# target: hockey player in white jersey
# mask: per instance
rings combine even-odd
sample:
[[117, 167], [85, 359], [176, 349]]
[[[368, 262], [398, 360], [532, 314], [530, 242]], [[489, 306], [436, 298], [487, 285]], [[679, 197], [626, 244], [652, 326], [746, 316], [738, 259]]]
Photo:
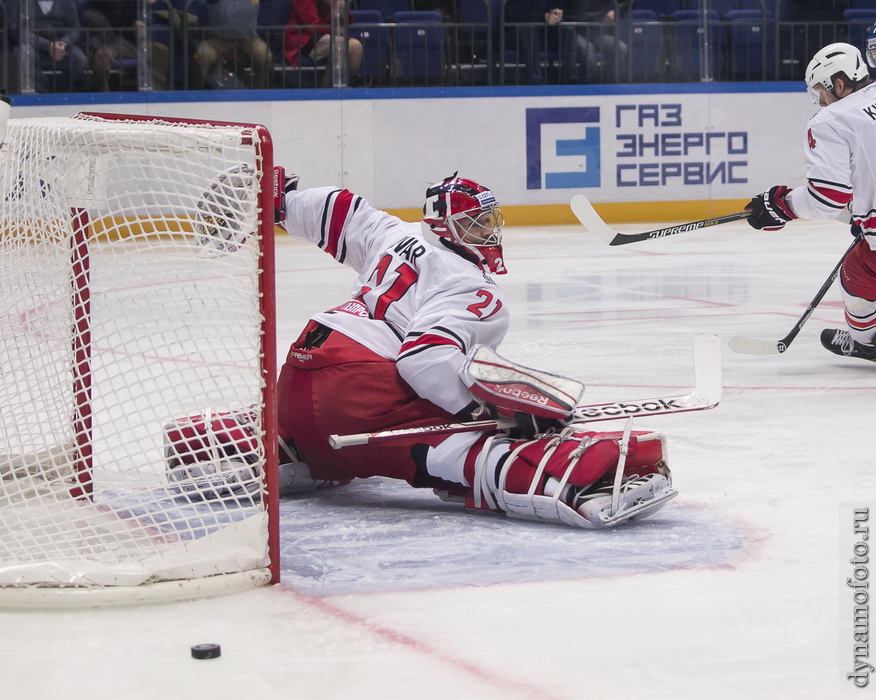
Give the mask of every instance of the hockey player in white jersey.
[[823, 108], [809, 120], [806, 136], [807, 184], [792, 188], [780, 184], [753, 198], [747, 207], [752, 212], [747, 222], [755, 228], [772, 231], [799, 217], [815, 220], [834, 220], [843, 208], [850, 207], [852, 217], [852, 230], [862, 238], [845, 259], [839, 274], [841, 284], [847, 329], [824, 329], [820, 338], [824, 347], [835, 354], [876, 361], [876, 215], [876, 98], [876, 85], [872, 81], [860, 51], [848, 43], [833, 43], [819, 50], [808, 65], [805, 78], [810, 97]]
[[[492, 353], [505, 336], [509, 322], [508, 304], [493, 276], [505, 273], [502, 243], [502, 215], [493, 192], [472, 180], [453, 175], [427, 189], [422, 223], [408, 223], [372, 207], [362, 198], [342, 188], [324, 187], [299, 191], [293, 178], [279, 207], [279, 222], [293, 237], [313, 243], [359, 273], [350, 299], [313, 317], [289, 351], [278, 381], [282, 473], [293, 489], [335, 484], [372, 476], [392, 477], [465, 501], [468, 508], [584, 527], [603, 527], [654, 512], [674, 496], [661, 435], [647, 432], [595, 432], [569, 423], [584, 385], [559, 377], [545, 390], [526, 383], [534, 373]], [[517, 417], [514, 430], [409, 437], [333, 450], [328, 436], [445, 424], [499, 414]], [[476, 366], [489, 372], [497, 365], [519, 379], [516, 390], [477, 375]]]

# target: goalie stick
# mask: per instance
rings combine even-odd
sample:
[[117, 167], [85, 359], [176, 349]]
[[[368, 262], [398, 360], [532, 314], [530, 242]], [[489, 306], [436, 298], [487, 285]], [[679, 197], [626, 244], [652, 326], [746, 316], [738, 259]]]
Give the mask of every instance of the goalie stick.
[[857, 244], [860, 238], [856, 238], [842, 256], [830, 274], [809, 304], [803, 315], [797, 322], [789, 334], [777, 341], [769, 341], [741, 336], [732, 336], [728, 342], [730, 349], [739, 354], [760, 355], [771, 355], [784, 353], [801, 330], [834, 282], [844, 261]]
[[[700, 335], [695, 338], [694, 354], [695, 385], [691, 393], [627, 401], [578, 406], [574, 411], [573, 424], [584, 423], [712, 409], [718, 405], [722, 392], [721, 347], [719, 337], [712, 335]], [[331, 435], [328, 442], [335, 449], [356, 445], [370, 444], [423, 434], [449, 434], [461, 432], [499, 430], [514, 426], [514, 422], [510, 420], [485, 420], [418, 427], [348, 435]]]
[[615, 231], [605, 223], [584, 195], [578, 194], [572, 198], [570, 205], [574, 214], [584, 227], [609, 245], [614, 246], [621, 245], [688, 232], [745, 219], [749, 217], [750, 212], [746, 211], [672, 226], [640, 233], [630, 234]]

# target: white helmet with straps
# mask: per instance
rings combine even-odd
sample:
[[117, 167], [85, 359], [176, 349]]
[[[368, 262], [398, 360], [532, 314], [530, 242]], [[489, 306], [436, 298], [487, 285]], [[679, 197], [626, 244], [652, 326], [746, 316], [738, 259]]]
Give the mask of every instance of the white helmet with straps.
[[814, 56], [807, 67], [805, 75], [805, 79], [809, 93], [815, 103], [819, 102], [818, 89], [819, 85], [832, 93], [834, 89], [833, 78], [836, 74], [841, 72], [845, 74], [851, 82], [858, 82], [869, 75], [867, 67], [860, 52], [855, 46], [845, 43], [833, 43], [819, 50]]

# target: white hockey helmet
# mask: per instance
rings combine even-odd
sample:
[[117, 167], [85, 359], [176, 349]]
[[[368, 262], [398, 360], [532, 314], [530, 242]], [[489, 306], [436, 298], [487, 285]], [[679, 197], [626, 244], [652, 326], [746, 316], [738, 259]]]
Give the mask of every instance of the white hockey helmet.
[[820, 99], [818, 87], [822, 87], [833, 94], [834, 89], [833, 77], [842, 71], [850, 81], [855, 82], [862, 80], [870, 74], [859, 50], [853, 45], [839, 42], [828, 45], [818, 51], [814, 56], [807, 67], [805, 77], [808, 91], [814, 102], [818, 105]]

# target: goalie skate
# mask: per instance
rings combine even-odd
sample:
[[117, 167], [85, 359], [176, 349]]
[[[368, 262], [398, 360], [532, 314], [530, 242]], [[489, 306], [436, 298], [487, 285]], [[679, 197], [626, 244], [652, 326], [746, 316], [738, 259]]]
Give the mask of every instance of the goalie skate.
[[609, 483], [591, 490], [589, 489], [577, 495], [573, 502], [573, 508], [595, 526], [601, 528], [614, 526], [627, 521], [648, 516], [660, 509], [670, 500], [678, 495], [678, 491], [671, 488], [671, 482], [662, 474], [648, 474], [644, 476], [632, 475], [624, 479], [620, 487], [619, 504], [616, 512], [612, 511], [613, 484]]
[[279, 449], [281, 454], [278, 477], [278, 490], [280, 498], [321, 489], [332, 488], [348, 484], [352, 480], [330, 480], [314, 478], [308, 465], [302, 461], [295, 447], [279, 437]]

